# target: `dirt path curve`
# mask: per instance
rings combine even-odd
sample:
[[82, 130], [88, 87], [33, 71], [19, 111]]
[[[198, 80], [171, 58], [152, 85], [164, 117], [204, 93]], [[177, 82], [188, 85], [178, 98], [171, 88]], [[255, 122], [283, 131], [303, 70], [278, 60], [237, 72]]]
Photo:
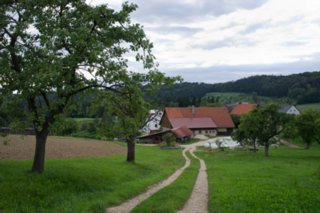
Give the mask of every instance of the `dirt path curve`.
[[189, 199], [184, 206], [182, 210], [178, 211], [178, 213], [207, 213], [208, 211], [208, 186], [207, 171], [205, 162], [194, 154], [194, 152], [196, 148], [197, 147], [193, 146], [190, 151], [190, 152], [192, 156], [200, 161], [200, 167], [198, 176], [191, 195]]
[[118, 206], [109, 208], [106, 211], [106, 213], [128, 213], [132, 211], [132, 209], [136, 207], [137, 205], [145, 200], [161, 189], [169, 185], [177, 179], [183, 172], [186, 168], [190, 166], [190, 160], [186, 155], [185, 153], [191, 149], [188, 147], [182, 151], [183, 156], [186, 160], [184, 166], [174, 172], [173, 174], [163, 181], [157, 184], [150, 186], [148, 190], [139, 195], [138, 195], [127, 201]]

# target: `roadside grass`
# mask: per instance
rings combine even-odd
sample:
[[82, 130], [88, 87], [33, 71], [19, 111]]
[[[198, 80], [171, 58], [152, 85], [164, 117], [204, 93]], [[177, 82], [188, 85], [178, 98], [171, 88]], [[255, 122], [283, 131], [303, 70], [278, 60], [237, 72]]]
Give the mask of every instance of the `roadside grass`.
[[197, 155], [205, 160], [207, 166], [209, 186], [209, 208], [210, 212], [278, 212], [320, 212], [320, 146], [314, 146], [309, 150], [301, 149], [279, 148], [270, 150], [270, 157], [266, 158], [260, 150], [257, 154], [246, 151], [234, 151], [228, 150], [224, 152], [206, 153], [208, 152], [198, 152]]
[[189, 139], [180, 143], [183, 145], [186, 145], [196, 143], [202, 140], [200, 139], [195, 138], [191, 138]]
[[310, 104], [307, 104], [297, 105], [297, 107], [300, 111], [304, 112], [305, 111], [311, 110], [320, 111], [320, 103], [314, 103]]
[[144, 212], [155, 213], [174, 213], [178, 211], [176, 210], [182, 209], [184, 205], [187, 201], [191, 194], [196, 180], [199, 168], [199, 161], [195, 159], [188, 154], [188, 156], [191, 160], [191, 163], [189, 167], [185, 169], [185, 170], [181, 176], [175, 180], [172, 184], [164, 188], [143, 202], [133, 209], [132, 213], [140, 213]]
[[144, 147], [136, 146], [136, 163], [126, 163], [124, 154], [114, 156], [66, 160], [46, 160], [46, 170], [42, 175], [31, 173], [27, 170], [31, 167], [31, 161], [0, 161], [0, 187], [1, 191], [0, 202], [0, 212], [12, 213], [15, 212], [65, 212], [104, 212], [106, 208], [116, 205], [146, 190], [148, 186], [160, 181], [171, 174], [185, 162], [181, 154], [181, 150], [162, 150], [157, 147]]

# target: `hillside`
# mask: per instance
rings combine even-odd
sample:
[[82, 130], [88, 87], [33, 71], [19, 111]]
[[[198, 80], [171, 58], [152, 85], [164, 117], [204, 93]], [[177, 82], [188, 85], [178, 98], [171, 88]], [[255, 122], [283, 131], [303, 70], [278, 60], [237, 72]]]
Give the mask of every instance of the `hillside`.
[[223, 83], [214, 84], [196, 83], [188, 83], [186, 82], [169, 87], [165, 85], [158, 93], [154, 99], [159, 105], [169, 105], [174, 103], [180, 106], [197, 103], [197, 100], [200, 99], [208, 93], [217, 92], [240, 93], [251, 94], [249, 95], [255, 94], [258, 96], [262, 96], [276, 98], [288, 98], [299, 104], [312, 103], [320, 102], [320, 71], [315, 72], [306, 72], [298, 74], [294, 74], [285, 76], [263, 75], [249, 77], [234, 81]]

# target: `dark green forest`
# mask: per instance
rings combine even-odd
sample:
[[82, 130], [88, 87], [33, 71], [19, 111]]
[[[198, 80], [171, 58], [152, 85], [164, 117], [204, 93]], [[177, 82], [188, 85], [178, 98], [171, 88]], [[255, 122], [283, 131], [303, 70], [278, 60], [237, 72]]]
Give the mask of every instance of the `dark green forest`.
[[162, 87], [156, 96], [152, 97], [154, 101], [161, 106], [175, 105], [180, 106], [196, 105], [205, 94], [212, 92], [235, 92], [252, 94], [256, 94], [259, 96], [263, 96], [275, 98], [290, 98], [297, 104], [313, 103], [320, 102], [320, 71], [315, 72], [308, 72], [284, 76], [266, 75], [261, 75], [244, 78], [236, 81], [215, 84], [195, 83], [188, 83], [186, 82], [174, 85], [170, 87], [166, 86]]

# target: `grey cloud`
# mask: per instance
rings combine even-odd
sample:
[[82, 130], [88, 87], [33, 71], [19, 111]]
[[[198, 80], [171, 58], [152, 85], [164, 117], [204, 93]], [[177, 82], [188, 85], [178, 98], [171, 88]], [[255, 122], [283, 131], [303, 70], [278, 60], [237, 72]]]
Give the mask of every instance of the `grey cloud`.
[[134, 18], [140, 22], [149, 22], [160, 21], [165, 22], [169, 20], [173, 20], [180, 23], [201, 16], [211, 15], [212, 16], [219, 16], [225, 14], [230, 13], [238, 9], [253, 9], [258, 7], [265, 3], [268, 0], [245, 0], [241, 1], [235, 0], [230, 1], [212, 0], [202, 0], [196, 5], [189, 4], [185, 2], [180, 1], [164, 0], [155, 0], [149, 1], [137, 0], [133, 0], [134, 3], [138, 4], [139, 8], [133, 15]]
[[183, 77], [185, 81], [190, 82], [197, 82], [214, 83], [231, 81], [250, 76], [257, 75], [267, 74], [272, 75], [286, 75], [308, 71], [320, 71], [320, 53], [319, 53], [312, 56], [314, 60], [306, 61], [299, 61], [291, 63], [287, 63], [264, 65], [257, 64], [255, 65], [250, 65], [228, 66], [216, 66], [205, 68], [180, 69], [168, 70], [166, 71], [167, 75], [172, 76], [179, 75]]
[[240, 38], [228, 38], [223, 40], [217, 41], [208, 42], [205, 44], [199, 45], [197, 44], [192, 46], [192, 47], [197, 48], [208, 50], [218, 49], [220, 48], [229, 47], [248, 46], [252, 46], [257, 43], [253, 41], [248, 39], [239, 37]]
[[258, 23], [251, 25], [250, 25], [245, 29], [239, 33], [243, 34], [248, 34], [253, 33], [262, 28], [268, 27], [269, 26], [269, 22], [268, 21], [266, 22]]
[[173, 33], [177, 34], [181, 34], [185, 35], [186, 34], [190, 35], [194, 34], [203, 30], [204, 29], [199, 28], [195, 28], [182, 26], [163, 26], [161, 27], [148, 27], [146, 28], [147, 32], [148, 30], [159, 33], [166, 34]]
[[289, 41], [284, 43], [283, 45], [286, 46], [290, 47], [295, 46], [301, 46], [306, 44], [309, 42], [305, 41], [293, 40], [294, 41]]

